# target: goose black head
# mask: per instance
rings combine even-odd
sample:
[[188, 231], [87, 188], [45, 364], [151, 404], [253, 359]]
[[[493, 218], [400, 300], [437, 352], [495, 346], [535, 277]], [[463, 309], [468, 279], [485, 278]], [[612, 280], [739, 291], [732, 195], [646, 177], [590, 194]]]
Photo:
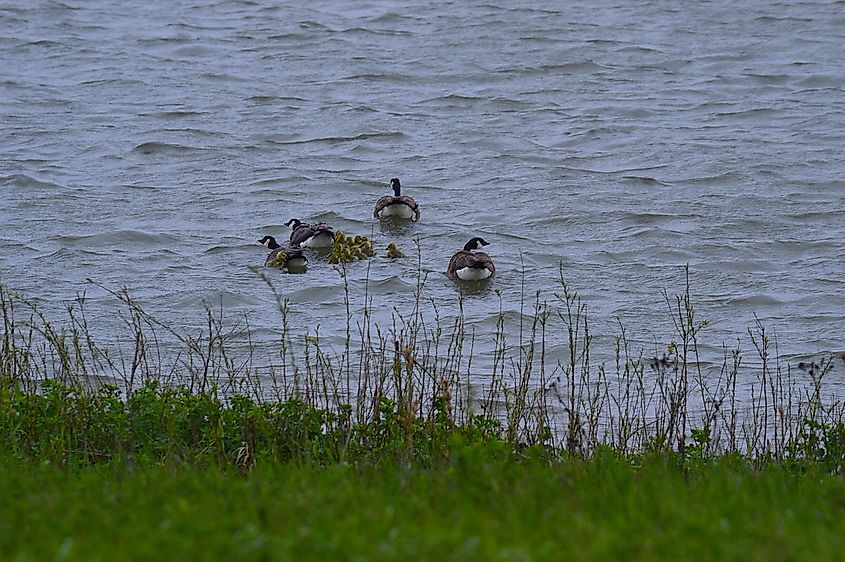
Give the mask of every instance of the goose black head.
[[396, 197], [400, 196], [401, 192], [401, 187], [400, 180], [397, 178], [392, 178], [389, 183], [389, 187], [393, 190]]
[[258, 240], [259, 243], [265, 246], [269, 249], [273, 250], [278, 248], [281, 246], [277, 242], [273, 236], [264, 236], [262, 239]]
[[301, 225], [301, 221], [299, 219], [293, 218], [288, 221], [285, 225], [290, 227], [292, 229], [290, 230], [295, 230], [297, 227]]
[[490, 244], [479, 237], [473, 237], [464, 247], [464, 251], [470, 251], [480, 249], [485, 246]]

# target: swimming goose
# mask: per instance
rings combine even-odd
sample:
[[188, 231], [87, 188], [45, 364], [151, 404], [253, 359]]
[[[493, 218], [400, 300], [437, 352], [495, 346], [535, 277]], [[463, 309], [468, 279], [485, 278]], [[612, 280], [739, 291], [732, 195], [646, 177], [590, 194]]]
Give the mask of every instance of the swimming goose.
[[489, 255], [483, 252], [475, 251], [490, 244], [479, 237], [473, 237], [464, 247], [464, 249], [454, 254], [450, 259], [447, 270], [449, 276], [454, 279], [467, 280], [483, 280], [492, 277], [495, 273], [495, 267], [492, 260]]
[[401, 195], [401, 186], [399, 178], [391, 178], [389, 186], [394, 192], [394, 196], [384, 196], [379, 199], [376, 204], [373, 215], [376, 218], [396, 217], [416, 221], [420, 219], [420, 212], [419, 207], [412, 197]]
[[333, 229], [324, 223], [316, 223], [312, 225], [306, 223], [302, 223], [299, 219], [291, 219], [285, 224], [291, 228], [290, 242], [304, 247], [317, 248], [328, 248], [332, 246], [334, 234]]
[[305, 267], [307, 263], [307, 259], [298, 245], [292, 244], [287, 247], [281, 247], [273, 236], [265, 236], [257, 241], [272, 251], [265, 260], [265, 266], [269, 267], [290, 268], [301, 268]]

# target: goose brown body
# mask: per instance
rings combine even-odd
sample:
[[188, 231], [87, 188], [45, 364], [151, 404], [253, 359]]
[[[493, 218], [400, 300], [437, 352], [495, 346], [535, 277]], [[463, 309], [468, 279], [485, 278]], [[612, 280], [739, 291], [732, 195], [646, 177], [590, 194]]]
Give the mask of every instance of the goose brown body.
[[324, 223], [317, 223], [313, 224], [303, 223], [297, 219], [292, 219], [286, 223], [291, 229], [290, 242], [292, 244], [315, 248], [326, 248], [331, 246], [334, 238], [334, 231], [331, 227]]
[[476, 250], [489, 244], [479, 237], [474, 237], [465, 245], [464, 249], [455, 253], [450, 260], [447, 269], [447, 273], [451, 278], [459, 280], [482, 280], [492, 277], [495, 273], [496, 269], [491, 257], [487, 253]]
[[274, 237], [270, 236], [265, 236], [258, 242], [272, 250], [265, 260], [265, 266], [269, 267], [290, 268], [306, 267], [307, 259], [304, 255], [299, 245], [291, 244], [287, 247], [283, 247], [278, 244]]
[[394, 192], [394, 196], [383, 196], [377, 202], [374, 209], [373, 216], [377, 218], [395, 217], [409, 219], [415, 222], [420, 219], [420, 212], [419, 207], [413, 198], [405, 195], [401, 195], [401, 185], [398, 178], [393, 178], [390, 182], [390, 186]]

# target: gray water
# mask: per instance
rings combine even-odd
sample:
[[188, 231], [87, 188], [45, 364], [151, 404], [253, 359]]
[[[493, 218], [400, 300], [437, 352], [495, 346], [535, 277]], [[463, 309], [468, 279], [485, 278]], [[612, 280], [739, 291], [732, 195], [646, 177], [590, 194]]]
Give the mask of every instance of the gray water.
[[[202, 301], [221, 305], [231, 317], [246, 314], [257, 343], [277, 336], [279, 320], [269, 288], [248, 266], [262, 264], [267, 251], [255, 242], [264, 233], [286, 238], [287, 219], [322, 220], [347, 232], [372, 235], [379, 251], [391, 240], [411, 256], [418, 238], [423, 269], [429, 272], [424, 292], [446, 317], [457, 313], [459, 289], [442, 274], [450, 255], [476, 234], [486, 238], [499, 272], [489, 288], [466, 297], [465, 313], [479, 340], [491, 339], [500, 305], [513, 317], [538, 288], [552, 301], [561, 265], [568, 283], [584, 298], [606, 356], [619, 320], [646, 354], [659, 353], [674, 331], [661, 291], [683, 292], [683, 266], [689, 263], [698, 317], [712, 322], [701, 336], [715, 357], [722, 343], [751, 348], [746, 331], [758, 318], [775, 332], [780, 354], [796, 358], [843, 349], [845, 202], [845, 2], [606, 2], [322, 2], [280, 6], [270, 2], [65, 1], [0, 3], [0, 218], [0, 280], [58, 315], [79, 291], [88, 291], [89, 315], [102, 325], [116, 322], [116, 301], [87, 278], [114, 290], [126, 285], [147, 310], [181, 330], [203, 325]], [[306, 275], [267, 271], [279, 291], [293, 302], [292, 326], [340, 341], [345, 330], [344, 283], [333, 267], [315, 257]], [[375, 322], [388, 324], [394, 307], [407, 307], [417, 282], [416, 259], [392, 262], [382, 258], [349, 266], [350, 291], [357, 311], [367, 283]], [[422, 221], [404, 230], [386, 230], [371, 218], [373, 205], [395, 175], [422, 207]], [[565, 343], [553, 335], [552, 350]]]

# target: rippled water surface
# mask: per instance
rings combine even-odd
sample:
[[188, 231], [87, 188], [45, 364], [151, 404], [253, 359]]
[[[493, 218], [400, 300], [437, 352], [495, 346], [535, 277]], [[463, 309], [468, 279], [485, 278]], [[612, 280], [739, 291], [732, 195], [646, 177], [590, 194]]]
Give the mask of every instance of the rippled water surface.
[[[222, 304], [234, 317], [246, 313], [257, 341], [270, 340], [278, 323], [273, 297], [250, 266], [262, 264], [267, 251], [255, 242], [264, 233], [285, 237], [287, 219], [322, 220], [348, 232], [372, 235], [379, 250], [392, 240], [412, 256], [417, 238], [428, 277], [424, 292], [447, 317], [457, 311], [459, 290], [442, 273], [450, 255], [474, 235], [486, 237], [499, 274], [487, 291], [467, 296], [465, 312], [480, 339], [493, 332], [499, 307], [518, 312], [521, 294], [558, 291], [558, 269], [587, 302], [596, 332], [611, 337], [620, 318], [632, 338], [652, 354], [674, 331], [660, 290], [683, 291], [683, 264], [689, 264], [698, 316], [712, 321], [705, 338], [713, 349], [744, 339], [756, 316], [775, 330], [781, 354], [804, 355], [843, 350], [845, 202], [845, 3], [839, 2], [456, 2], [327, 2], [280, 5], [270, 2], [0, 2], [0, 111], [1, 281], [59, 313], [78, 291], [87, 290], [94, 317], [114, 321], [115, 301], [85, 279], [116, 289], [126, 284], [149, 311], [181, 328], [201, 324], [201, 301]], [[293, 326], [301, 333], [319, 324], [322, 335], [341, 337], [345, 329], [344, 285], [330, 265], [315, 258], [307, 275], [266, 272], [294, 306]], [[375, 322], [389, 322], [393, 308], [408, 305], [417, 282], [416, 259], [392, 262], [382, 258], [349, 267], [351, 292], [358, 308], [368, 275]], [[395, 175], [422, 206], [422, 221], [404, 230], [386, 230], [371, 218], [372, 207]]]

